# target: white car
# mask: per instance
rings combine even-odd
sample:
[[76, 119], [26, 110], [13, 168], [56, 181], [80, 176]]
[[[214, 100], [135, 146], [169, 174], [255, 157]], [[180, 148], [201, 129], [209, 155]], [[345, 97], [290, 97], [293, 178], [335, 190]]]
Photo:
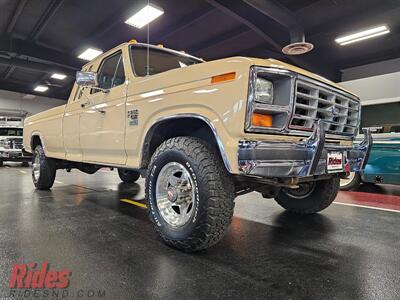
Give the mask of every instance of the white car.
[[0, 126], [0, 168], [5, 161], [22, 162], [25, 166], [32, 160], [32, 156], [28, 153], [23, 150], [23, 127], [5, 125], [7, 126]]

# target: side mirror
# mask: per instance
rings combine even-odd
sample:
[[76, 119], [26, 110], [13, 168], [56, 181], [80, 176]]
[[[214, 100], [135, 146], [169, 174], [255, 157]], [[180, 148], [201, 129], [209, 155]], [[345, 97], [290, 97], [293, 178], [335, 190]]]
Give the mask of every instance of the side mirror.
[[77, 85], [84, 87], [97, 87], [98, 85], [98, 77], [96, 72], [91, 72], [77, 71], [76, 76], [76, 81]]

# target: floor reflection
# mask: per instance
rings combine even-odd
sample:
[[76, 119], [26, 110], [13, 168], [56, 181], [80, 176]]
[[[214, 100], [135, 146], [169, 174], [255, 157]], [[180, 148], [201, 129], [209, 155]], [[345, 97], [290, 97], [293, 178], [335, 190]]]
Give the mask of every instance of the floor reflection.
[[381, 185], [369, 183], [362, 183], [358, 188], [353, 190], [353, 191], [378, 194], [400, 196], [400, 185]]
[[[121, 183], [115, 172], [100, 172], [94, 176], [73, 171], [71, 175], [59, 170], [57, 177], [58, 182], [51, 191], [35, 191], [29, 173], [22, 173], [18, 168], [0, 169], [0, 204], [1, 270], [10, 270], [14, 262], [48, 261], [58, 267], [69, 267], [73, 273], [71, 289], [86, 287], [107, 289], [108, 298], [118, 299], [145, 298], [161, 298], [172, 299], [178, 297], [186, 299], [223, 297], [241, 299], [367, 299], [398, 299], [398, 277], [400, 248], [394, 246], [399, 239], [399, 214], [339, 205], [333, 205], [321, 213], [309, 216], [297, 216], [286, 212], [273, 201], [253, 193], [236, 198], [235, 217], [226, 235], [219, 244], [201, 253], [185, 254], [168, 247], [162, 242], [149, 221], [146, 209], [121, 202], [125, 198], [144, 203], [144, 181], [134, 184]], [[8, 272], [0, 272], [0, 293], [7, 288]], [[367, 198], [368, 194], [349, 192], [342, 195]], [[380, 297], [375, 293], [379, 289]], [[371, 194], [375, 199], [377, 194]]]

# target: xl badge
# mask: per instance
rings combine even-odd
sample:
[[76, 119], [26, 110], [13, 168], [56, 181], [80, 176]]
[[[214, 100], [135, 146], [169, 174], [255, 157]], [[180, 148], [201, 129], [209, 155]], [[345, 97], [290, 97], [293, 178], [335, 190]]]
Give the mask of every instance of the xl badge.
[[128, 115], [129, 123], [130, 126], [137, 126], [138, 124], [138, 113], [139, 113], [137, 109], [132, 110], [128, 111]]

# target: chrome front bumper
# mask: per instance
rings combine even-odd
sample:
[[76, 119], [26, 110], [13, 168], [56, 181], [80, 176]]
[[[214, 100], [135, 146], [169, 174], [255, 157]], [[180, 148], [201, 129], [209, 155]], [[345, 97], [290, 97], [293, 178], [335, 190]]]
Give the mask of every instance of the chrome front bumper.
[[308, 139], [297, 143], [291, 142], [276, 142], [254, 141], [240, 141], [238, 150], [239, 168], [241, 174], [268, 178], [303, 177], [328, 174], [327, 165], [327, 157], [329, 152], [339, 152], [343, 154], [343, 170], [339, 172], [361, 171], [364, 168], [367, 162], [372, 143], [372, 137], [369, 129], [364, 129], [364, 138], [361, 143], [351, 146], [342, 146], [334, 144], [325, 143], [325, 133], [321, 122], [315, 122], [313, 133]]
[[3, 161], [7, 161], [24, 162], [28, 162], [32, 160], [32, 155], [28, 153], [22, 149], [0, 149], [0, 160]]

